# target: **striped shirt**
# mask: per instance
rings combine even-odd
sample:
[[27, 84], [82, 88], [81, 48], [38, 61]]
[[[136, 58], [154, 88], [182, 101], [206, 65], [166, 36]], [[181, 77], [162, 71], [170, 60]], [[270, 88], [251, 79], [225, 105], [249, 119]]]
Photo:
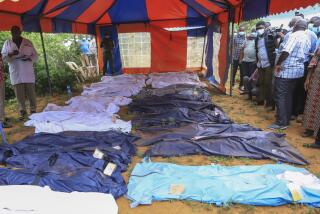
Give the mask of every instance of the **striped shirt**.
[[234, 47], [233, 56], [233, 60], [239, 60], [241, 51], [242, 49], [246, 38], [244, 34], [243, 36], [237, 34], [234, 38]]
[[305, 31], [298, 31], [289, 35], [288, 39], [285, 43], [283, 47], [282, 51], [285, 52], [289, 53], [289, 55], [284, 62], [282, 62], [281, 68], [280, 72], [275, 74], [275, 76], [283, 78], [291, 79], [300, 78], [304, 76], [304, 67], [305, 55], [309, 52], [311, 45], [311, 43]]

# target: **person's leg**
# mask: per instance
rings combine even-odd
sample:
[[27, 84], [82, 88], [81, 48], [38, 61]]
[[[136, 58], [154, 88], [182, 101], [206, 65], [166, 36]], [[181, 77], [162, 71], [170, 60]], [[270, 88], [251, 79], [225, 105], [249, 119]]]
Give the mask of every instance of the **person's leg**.
[[263, 70], [265, 70], [265, 83], [264, 81], [265, 87], [265, 93], [266, 105], [267, 107], [271, 107], [273, 104], [274, 100], [272, 94], [272, 88], [273, 72], [273, 68], [271, 67], [269, 67]]
[[25, 84], [22, 83], [20, 84], [13, 85], [14, 90], [18, 103], [20, 114], [22, 116], [24, 116], [26, 113], [25, 96], [26, 98], [25, 89]]
[[26, 86], [26, 92], [30, 105], [30, 112], [31, 114], [36, 112], [36, 108], [37, 106], [36, 101], [35, 84], [33, 83], [27, 83]]
[[251, 101], [252, 97], [252, 87], [250, 78], [248, 76], [244, 76], [243, 80], [244, 88], [244, 93], [247, 93], [248, 95], [248, 99], [250, 99]]
[[5, 84], [4, 80], [2, 81], [0, 81], [0, 122], [4, 122], [5, 120], [5, 104], [4, 106], [5, 102]]
[[107, 64], [108, 62], [107, 55], [104, 51], [103, 56], [103, 75], [107, 75]]
[[233, 60], [232, 75], [231, 79], [232, 77], [232, 86], [236, 85], [235, 84], [235, 79], [237, 71], [239, 64], [239, 60]]
[[113, 56], [111, 53], [109, 60], [109, 64], [112, 75], [115, 75], [114, 64], [113, 60]]
[[239, 63], [240, 75], [240, 80], [239, 87], [240, 89], [243, 85], [243, 77], [246, 75], [247, 69], [244, 69], [243, 65], [242, 67], [243, 61], [240, 65]]
[[281, 126], [285, 126], [289, 124], [288, 123], [287, 112], [286, 113], [287, 108], [286, 103], [287, 105], [287, 100], [286, 100], [288, 92], [288, 84], [287, 79], [275, 77], [275, 99], [277, 110], [277, 119], [276, 124]]
[[259, 93], [257, 95], [257, 100], [258, 104], [260, 104], [264, 103], [265, 97], [265, 92], [264, 83], [265, 79], [264, 74], [264, 70], [261, 68], [259, 68], [258, 71], [259, 74], [257, 86], [259, 87]]
[[254, 72], [256, 68], [256, 64], [254, 62], [250, 62], [248, 65], [248, 70], [247, 74], [250, 78], [251, 76]]
[[293, 94], [295, 87], [296, 89], [296, 84], [298, 80], [296, 79], [292, 79], [288, 80], [288, 86], [286, 98], [286, 105], [287, 121], [287, 125], [289, 125], [290, 120], [292, 113]]

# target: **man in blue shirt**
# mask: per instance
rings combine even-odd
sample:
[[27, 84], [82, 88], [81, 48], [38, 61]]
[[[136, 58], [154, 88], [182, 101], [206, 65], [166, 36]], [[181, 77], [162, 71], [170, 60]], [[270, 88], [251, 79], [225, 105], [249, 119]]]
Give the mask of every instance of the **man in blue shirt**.
[[305, 31], [307, 28], [308, 23], [304, 20], [300, 20], [296, 22], [293, 30], [285, 44], [283, 46], [281, 53], [274, 70], [275, 80], [275, 99], [277, 110], [277, 119], [275, 123], [269, 126], [270, 129], [286, 129], [289, 125], [291, 115], [292, 107], [292, 101], [293, 91], [295, 87], [296, 83], [298, 79], [304, 76], [304, 67], [305, 55], [310, 49], [311, 43]]
[[257, 105], [265, 105], [267, 107], [272, 109], [273, 103], [274, 105], [272, 94], [272, 75], [275, 59], [275, 53], [276, 35], [275, 35], [267, 29], [268, 25], [263, 21], [259, 21], [256, 25], [256, 29], [258, 35], [255, 41], [256, 52], [257, 60], [257, 65], [259, 74], [258, 85], [259, 89], [259, 93], [257, 97]]
[[81, 39], [79, 43], [80, 45], [81, 59], [83, 66], [90, 66], [89, 57], [90, 51], [89, 44], [88, 40], [84, 37], [83, 39], [82, 37], [82, 41]]
[[79, 42], [80, 46], [80, 50], [81, 54], [89, 54], [90, 52], [89, 43], [86, 38], [81, 38], [83, 39]]

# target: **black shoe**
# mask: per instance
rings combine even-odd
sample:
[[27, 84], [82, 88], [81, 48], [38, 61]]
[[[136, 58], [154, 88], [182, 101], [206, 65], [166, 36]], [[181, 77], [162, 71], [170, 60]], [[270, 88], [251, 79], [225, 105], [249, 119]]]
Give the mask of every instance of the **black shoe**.
[[314, 135], [314, 131], [312, 130], [307, 129], [307, 131], [306, 129], [302, 135], [302, 137], [310, 137]]
[[316, 142], [311, 144], [304, 144], [303, 147], [309, 148], [313, 148], [320, 149], [320, 140], [316, 140]]
[[274, 130], [283, 130], [287, 129], [289, 125], [280, 125], [276, 123], [272, 123], [274, 124], [269, 125], [268, 128]]

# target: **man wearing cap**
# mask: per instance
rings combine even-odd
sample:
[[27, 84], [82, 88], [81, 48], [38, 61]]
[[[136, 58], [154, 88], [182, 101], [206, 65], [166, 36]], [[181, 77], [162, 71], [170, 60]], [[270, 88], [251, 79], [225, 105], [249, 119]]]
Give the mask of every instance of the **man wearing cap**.
[[25, 102], [26, 97], [28, 98], [30, 105], [30, 112], [31, 114], [36, 112], [36, 105], [35, 82], [35, 75], [33, 65], [38, 59], [38, 55], [31, 41], [22, 37], [20, 28], [17, 26], [13, 26], [11, 29], [12, 38], [7, 40], [4, 44], [2, 50], [2, 55], [4, 60], [8, 62], [9, 66], [10, 78], [19, 105], [20, 115], [21, 120], [25, 119], [27, 114]]
[[289, 125], [291, 115], [292, 107], [292, 102], [293, 90], [298, 79], [304, 76], [304, 67], [305, 55], [310, 49], [311, 43], [305, 31], [308, 25], [307, 21], [302, 19], [297, 21], [294, 26], [293, 31], [289, 36], [282, 49], [278, 60], [274, 69], [275, 81], [275, 99], [277, 110], [277, 119], [275, 123], [269, 126], [270, 129], [286, 129]]

